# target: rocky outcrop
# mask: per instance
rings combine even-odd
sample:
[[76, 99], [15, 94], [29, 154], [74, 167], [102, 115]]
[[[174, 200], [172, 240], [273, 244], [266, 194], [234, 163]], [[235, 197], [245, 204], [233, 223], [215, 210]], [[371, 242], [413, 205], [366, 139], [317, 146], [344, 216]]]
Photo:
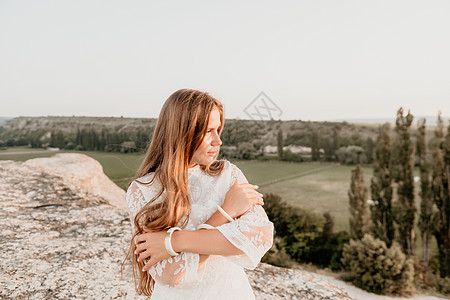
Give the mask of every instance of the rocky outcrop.
[[[99, 181], [102, 173], [96, 162], [83, 156], [68, 154], [61, 154], [50, 158], [33, 160], [26, 162], [0, 161], [0, 244], [1, 250], [0, 273], [0, 298], [13, 299], [146, 299], [135, 294], [129, 262], [124, 263], [123, 275], [121, 279], [121, 264], [126, 255], [130, 241], [131, 229], [128, 213], [124, 210], [117, 208], [117, 200], [111, 200], [109, 191], [95, 190], [91, 194], [90, 189], [100, 182], [100, 187], [111, 188]], [[257, 299], [350, 299], [344, 291], [319, 276], [303, 271], [278, 268], [262, 263], [256, 270], [248, 271], [249, 279], [254, 289]], [[88, 175], [96, 182], [89, 182]], [[118, 197], [124, 197], [123, 190]]]
[[247, 274], [256, 296], [256, 299], [302, 299], [306, 300], [315, 299], [351, 299], [346, 292], [340, 289], [335, 285], [321, 276], [310, 272], [296, 269], [288, 269], [276, 267], [268, 264], [260, 263], [256, 269], [251, 271], [247, 270]]
[[77, 191], [98, 196], [104, 198], [112, 205], [121, 209], [126, 209], [127, 205], [125, 199], [126, 194], [124, 190], [120, 188], [104, 174], [102, 165], [97, 161], [86, 155], [73, 153], [68, 153], [64, 154], [56, 154], [51, 159], [47, 158], [39, 158], [31, 159], [25, 162], [28, 165], [40, 169], [44, 172], [61, 177], [68, 186]]

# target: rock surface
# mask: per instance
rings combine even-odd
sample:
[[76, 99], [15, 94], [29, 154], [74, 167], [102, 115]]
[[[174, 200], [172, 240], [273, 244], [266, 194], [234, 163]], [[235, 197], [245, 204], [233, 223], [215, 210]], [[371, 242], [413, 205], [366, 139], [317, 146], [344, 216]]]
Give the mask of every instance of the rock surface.
[[125, 199], [126, 194], [124, 190], [120, 188], [104, 174], [102, 165], [97, 161], [86, 155], [73, 153], [57, 154], [50, 158], [37, 158], [26, 161], [26, 164], [39, 168], [43, 171], [63, 178], [65, 183], [71, 187], [82, 192], [99, 196], [107, 199], [110, 204], [121, 209], [127, 209], [127, 205]]
[[[0, 299], [147, 299], [136, 295], [131, 277], [131, 268], [129, 262], [125, 263], [123, 275], [121, 280], [121, 264], [128, 249], [131, 230], [128, 213], [124, 210], [111, 205], [107, 196], [110, 190], [90, 193], [89, 189], [99, 182], [87, 182], [86, 172], [90, 172], [91, 178], [100, 178], [101, 169], [84, 157], [78, 156], [81, 169], [76, 168], [78, 159], [72, 154], [60, 154], [55, 157], [24, 162], [0, 161], [0, 245], [1, 249], [0, 274]], [[279, 268], [261, 263], [256, 270], [248, 271], [249, 279], [253, 287], [257, 299], [351, 299], [344, 291], [316, 274], [303, 271]], [[82, 175], [77, 178], [78, 169]], [[69, 169], [69, 174], [63, 172]]]

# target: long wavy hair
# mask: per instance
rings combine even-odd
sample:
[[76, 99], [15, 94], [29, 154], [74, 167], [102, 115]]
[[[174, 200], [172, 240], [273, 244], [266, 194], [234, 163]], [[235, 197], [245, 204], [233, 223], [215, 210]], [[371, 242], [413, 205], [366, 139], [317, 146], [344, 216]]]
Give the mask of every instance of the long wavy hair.
[[[221, 125], [219, 129], [219, 136], [222, 131], [224, 123], [222, 104], [207, 93], [188, 89], [184, 89], [174, 92], [165, 102], [159, 115], [152, 139], [146, 152], [145, 157], [133, 179], [141, 184], [152, 184], [156, 181], [161, 187], [159, 191], [136, 215], [134, 220], [135, 232], [132, 238], [129, 250], [123, 264], [131, 255], [134, 281], [137, 293], [151, 296], [155, 282], [148, 273], [141, 271], [145, 263], [139, 262], [134, 254], [136, 247], [134, 240], [135, 236], [146, 231], [160, 231], [176, 226], [186, 226], [191, 208], [191, 204], [188, 192], [188, 169], [195, 152], [201, 144], [207, 131], [210, 116], [213, 109], [217, 108], [220, 113]], [[200, 165], [201, 169], [208, 174], [214, 176], [221, 174], [224, 167], [224, 161], [217, 160], [218, 152], [210, 165]], [[153, 172], [154, 175], [149, 183], [140, 182], [139, 178]]]

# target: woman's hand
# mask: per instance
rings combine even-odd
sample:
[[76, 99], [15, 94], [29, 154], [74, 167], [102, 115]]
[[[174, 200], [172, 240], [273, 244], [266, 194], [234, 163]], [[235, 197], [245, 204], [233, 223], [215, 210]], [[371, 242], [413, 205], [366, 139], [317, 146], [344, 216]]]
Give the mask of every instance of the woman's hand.
[[248, 183], [238, 184], [237, 178], [235, 182], [231, 187], [227, 193], [222, 207], [233, 219], [240, 216], [256, 205], [264, 205], [262, 194], [255, 190], [259, 187]]
[[165, 245], [165, 236], [167, 231], [159, 231], [155, 232], [147, 232], [137, 235], [135, 240], [137, 248], [135, 253], [137, 256], [138, 261], [146, 263], [142, 271], [147, 271], [153, 266], [157, 263], [172, 256], [166, 251]]

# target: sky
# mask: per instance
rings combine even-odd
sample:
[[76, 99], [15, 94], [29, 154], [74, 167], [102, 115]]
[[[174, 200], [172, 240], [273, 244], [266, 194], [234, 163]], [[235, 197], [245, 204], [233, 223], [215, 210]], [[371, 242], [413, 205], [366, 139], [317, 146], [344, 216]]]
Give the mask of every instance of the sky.
[[383, 0], [244, 1], [46, 1], [0, 0], [0, 116], [92, 116], [157, 117], [162, 105], [169, 95], [180, 88], [193, 88], [207, 92], [224, 103], [226, 118], [266, 118], [269, 114], [273, 119], [298, 120], [372, 119], [394, 117], [398, 108], [410, 109], [414, 115], [435, 116], [439, 110], [450, 117], [450, 1]]

